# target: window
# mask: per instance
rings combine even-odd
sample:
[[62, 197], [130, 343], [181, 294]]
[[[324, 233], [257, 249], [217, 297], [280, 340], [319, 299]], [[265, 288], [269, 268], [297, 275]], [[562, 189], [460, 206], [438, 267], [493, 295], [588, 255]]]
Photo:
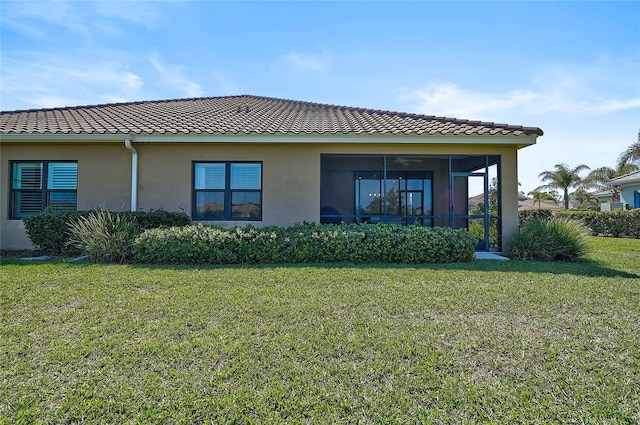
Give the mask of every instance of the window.
[[361, 172], [355, 171], [355, 177], [356, 215], [359, 222], [377, 222], [431, 225], [430, 217], [433, 213], [432, 204], [432, 172], [426, 171], [403, 172], [397, 171], [387, 171], [387, 179], [383, 178], [383, 172]]
[[262, 215], [261, 205], [262, 195], [262, 164], [254, 162], [200, 162], [194, 164], [193, 177], [194, 175], [193, 214], [193, 220], [260, 220]]
[[15, 219], [25, 218], [42, 211], [47, 207], [52, 207], [59, 210], [77, 210], [77, 162], [59, 162], [35, 161], [23, 162], [11, 162], [10, 218]]

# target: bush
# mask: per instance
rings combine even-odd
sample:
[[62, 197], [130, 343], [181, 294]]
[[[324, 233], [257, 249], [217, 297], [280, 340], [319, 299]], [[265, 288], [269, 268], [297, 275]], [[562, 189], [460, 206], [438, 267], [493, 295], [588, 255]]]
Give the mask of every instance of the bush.
[[[77, 249], [72, 245], [67, 244], [70, 236], [68, 226], [71, 221], [76, 220], [80, 217], [86, 217], [93, 211], [58, 211], [47, 207], [43, 212], [24, 219], [26, 233], [36, 248], [54, 255], [79, 253]], [[191, 220], [185, 213], [169, 212], [162, 210], [149, 210], [151, 211], [119, 212], [120, 217], [136, 221], [142, 230], [165, 226], [182, 226], [190, 224]]]
[[145, 230], [153, 228], [179, 226], [185, 226], [191, 224], [191, 219], [186, 213], [171, 212], [160, 209], [155, 210], [145, 211], [125, 211], [118, 213], [123, 217], [130, 217], [137, 222], [141, 229]]
[[612, 211], [604, 211], [600, 212], [594, 211], [562, 211], [555, 214], [561, 217], [566, 217], [574, 220], [578, 220], [591, 230], [591, 233], [595, 235], [618, 237], [624, 236], [640, 238], [640, 208], [627, 211], [620, 210]]
[[136, 236], [143, 232], [132, 216], [126, 216], [103, 209], [89, 212], [88, 216], [81, 216], [68, 223], [70, 238], [66, 244], [77, 249], [82, 253], [89, 255], [92, 260], [98, 262], [111, 262], [124, 263], [131, 258], [133, 242]]
[[134, 261], [144, 263], [228, 264], [239, 263], [250, 264], [350, 262], [348, 263], [441, 263], [473, 260], [476, 237], [465, 230], [411, 226], [385, 225], [319, 225], [306, 223], [285, 228], [269, 227], [258, 229], [251, 227], [224, 229], [220, 227], [210, 227], [198, 224], [192, 226], [155, 229], [145, 231], [135, 240], [133, 248]]
[[588, 246], [586, 238], [588, 231], [580, 222], [563, 217], [554, 217], [546, 219], [534, 219], [527, 222], [522, 227], [507, 238], [506, 247], [512, 254], [512, 258], [542, 261], [575, 261], [586, 254]]
[[526, 223], [532, 220], [539, 219], [547, 219], [551, 218], [553, 214], [551, 210], [545, 209], [533, 209], [529, 210], [522, 210], [518, 211], [519, 221], [519, 227], [521, 228]]
[[31, 241], [38, 250], [44, 251], [50, 254], [58, 255], [63, 253], [74, 254], [78, 252], [72, 248], [67, 248], [65, 244], [69, 241], [68, 224], [69, 222], [76, 219], [81, 216], [86, 214], [86, 212], [72, 211], [57, 211], [51, 208], [47, 208], [42, 212], [23, 219], [26, 232]]

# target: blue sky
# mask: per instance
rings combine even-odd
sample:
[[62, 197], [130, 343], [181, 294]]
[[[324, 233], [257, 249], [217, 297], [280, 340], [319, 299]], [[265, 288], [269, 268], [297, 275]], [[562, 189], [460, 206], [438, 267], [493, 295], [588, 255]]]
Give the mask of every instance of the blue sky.
[[306, 2], [112, 1], [1, 1], [0, 20], [1, 35], [0, 106], [2, 110], [26, 109], [160, 99], [247, 94], [541, 127], [545, 133], [537, 145], [519, 151], [521, 191], [527, 192], [541, 184], [537, 174], [563, 161], [571, 166], [584, 163], [591, 167], [614, 166], [619, 154], [637, 140], [640, 123], [640, 2]]

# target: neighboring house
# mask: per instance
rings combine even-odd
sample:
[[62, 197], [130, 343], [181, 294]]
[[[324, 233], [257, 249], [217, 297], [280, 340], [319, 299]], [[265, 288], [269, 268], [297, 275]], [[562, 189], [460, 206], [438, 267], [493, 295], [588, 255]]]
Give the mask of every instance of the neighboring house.
[[[185, 211], [194, 221], [227, 225], [291, 225], [298, 222], [396, 223], [435, 226], [467, 227], [469, 221], [468, 210], [469, 187], [484, 189], [486, 203], [489, 178], [497, 177], [499, 193], [499, 215], [491, 218], [485, 209], [486, 225], [495, 221], [504, 236], [518, 227], [517, 149], [534, 144], [543, 131], [537, 128], [243, 95], [235, 96], [138, 102], [22, 111], [7, 111], [0, 113], [1, 175], [11, 177], [1, 185], [1, 249], [31, 248], [21, 219], [50, 206], [61, 209], [85, 210], [103, 206], [113, 210], [151, 210]], [[498, 245], [490, 248], [488, 233], [482, 249], [501, 249]]]
[[592, 192], [589, 193], [590, 197], [597, 200], [598, 204], [609, 203], [613, 202], [614, 195], [614, 191], [609, 188], [607, 189], [603, 189]]
[[614, 190], [619, 191], [620, 197], [620, 201], [623, 205], [623, 209], [629, 209], [640, 208], [640, 171], [636, 171], [631, 173], [612, 179], [607, 183]]

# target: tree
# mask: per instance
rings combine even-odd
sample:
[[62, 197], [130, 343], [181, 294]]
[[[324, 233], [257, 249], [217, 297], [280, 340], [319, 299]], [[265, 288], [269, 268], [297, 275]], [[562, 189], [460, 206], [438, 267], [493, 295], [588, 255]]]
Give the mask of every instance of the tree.
[[619, 163], [616, 169], [604, 166], [593, 170], [584, 178], [582, 182], [584, 187], [590, 188], [603, 189], [608, 188], [608, 183], [611, 179], [622, 176], [631, 172], [638, 171], [639, 167], [637, 165], [630, 163]]
[[582, 180], [579, 174], [582, 171], [591, 169], [587, 165], [582, 164], [572, 168], [563, 163], [555, 165], [555, 171], [545, 171], [539, 174], [539, 178], [544, 182], [548, 182], [548, 184], [540, 186], [533, 191], [541, 191], [553, 189], [558, 189], [563, 191], [564, 209], [569, 209], [569, 189], [579, 186]]
[[618, 161], [618, 166], [623, 165], [628, 163], [632, 163], [640, 160], [640, 129], [638, 133], [638, 138], [637, 142], [633, 144], [625, 151], [621, 154]]
[[[630, 163], [619, 163], [616, 169], [604, 166], [593, 170], [583, 179], [582, 184], [584, 188], [594, 188], [598, 190], [608, 189], [611, 187], [607, 184], [611, 179], [622, 176], [640, 169], [637, 165]], [[611, 189], [613, 193], [613, 200], [616, 201], [619, 199], [619, 194], [617, 189], [614, 187]]]
[[539, 209], [541, 209], [541, 201], [544, 200], [552, 201], [557, 204], [557, 202], [556, 198], [552, 195], [546, 192], [534, 191], [532, 191], [527, 194], [532, 196], [533, 197], [533, 201], [534, 205], [537, 201]]
[[582, 187], [576, 190], [572, 195], [571, 193], [571, 198], [576, 201], [579, 202], [578, 209], [598, 209], [598, 203], [595, 199], [591, 198], [590, 194]]

